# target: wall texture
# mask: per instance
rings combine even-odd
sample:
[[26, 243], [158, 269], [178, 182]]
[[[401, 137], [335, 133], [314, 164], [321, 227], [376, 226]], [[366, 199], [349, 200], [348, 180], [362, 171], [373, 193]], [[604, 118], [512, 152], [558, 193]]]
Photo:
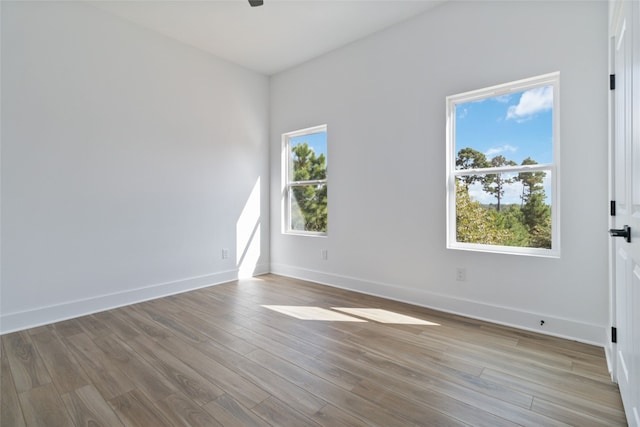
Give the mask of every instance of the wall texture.
[[[271, 83], [271, 271], [525, 328], [599, 344], [604, 342], [608, 325], [607, 220], [607, 2], [489, 2], [454, 2], [273, 77]], [[561, 258], [556, 259], [447, 250], [445, 239], [445, 96], [555, 71], [561, 72], [560, 106], [561, 158]], [[282, 183], [280, 179], [281, 133], [324, 123], [328, 124], [329, 204], [329, 233], [325, 239], [281, 234]], [[467, 282], [455, 282], [455, 267], [467, 268]], [[328, 260], [322, 260], [321, 249], [328, 249]]]
[[[81, 2], [2, 2], [2, 213], [1, 332], [6, 332], [232, 279], [238, 275], [269, 271], [268, 78], [222, 61], [204, 53], [145, 30]], [[228, 258], [222, 260], [222, 248], [228, 249]]]

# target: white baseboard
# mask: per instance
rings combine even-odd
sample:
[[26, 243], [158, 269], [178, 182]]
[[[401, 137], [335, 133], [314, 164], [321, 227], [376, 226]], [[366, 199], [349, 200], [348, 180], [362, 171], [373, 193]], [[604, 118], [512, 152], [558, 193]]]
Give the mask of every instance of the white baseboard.
[[[494, 323], [581, 342], [603, 347], [606, 341], [606, 326], [591, 324], [564, 318], [526, 311], [443, 295], [421, 290], [405, 288], [394, 285], [327, 273], [281, 264], [271, 263], [271, 273], [314, 282], [343, 289], [351, 290], [370, 295], [381, 297], [463, 316]], [[541, 318], [546, 322], [540, 327]]]
[[615, 353], [615, 344], [608, 342], [604, 345], [605, 354], [607, 365], [608, 371], [610, 374], [613, 382], [617, 383], [615, 368], [615, 359], [614, 361]]
[[[233, 281], [238, 279], [238, 270], [234, 269], [203, 276], [193, 277], [180, 280], [152, 285], [110, 294], [43, 307], [18, 312], [4, 313], [0, 316], [0, 334], [4, 334], [65, 320], [154, 299]], [[269, 264], [259, 264], [254, 271], [254, 275], [265, 274], [269, 272]]]
[[[523, 311], [444, 295], [346, 276], [337, 275], [280, 264], [262, 264], [255, 267], [254, 276], [270, 273], [306, 280], [330, 286], [359, 292], [481, 320], [605, 347], [606, 337], [606, 327], [543, 314]], [[0, 335], [52, 323], [175, 294], [228, 282], [238, 279], [238, 270], [229, 270], [218, 273], [148, 286], [116, 293], [18, 312], [0, 314]], [[545, 319], [545, 326], [539, 327], [539, 319]]]

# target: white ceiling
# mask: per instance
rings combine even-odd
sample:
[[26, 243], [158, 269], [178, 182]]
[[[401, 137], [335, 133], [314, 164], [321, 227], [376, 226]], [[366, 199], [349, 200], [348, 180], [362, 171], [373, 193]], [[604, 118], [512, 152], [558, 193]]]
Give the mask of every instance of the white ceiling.
[[91, 3], [118, 16], [182, 42], [204, 50], [229, 61], [266, 75], [274, 74], [424, 12], [439, 4], [444, 0], [264, 0], [264, 6], [251, 8], [247, 0], [209, 0], [202, 1], [184, 0], [162, 1], [157, 0], [125, 1], [110, 0]]

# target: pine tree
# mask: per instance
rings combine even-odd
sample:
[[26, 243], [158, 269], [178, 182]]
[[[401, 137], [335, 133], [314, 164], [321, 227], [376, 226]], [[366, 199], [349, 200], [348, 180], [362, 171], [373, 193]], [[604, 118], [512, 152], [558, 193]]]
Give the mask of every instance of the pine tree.
[[[497, 200], [497, 211], [500, 212], [501, 208], [501, 201], [504, 195], [505, 187], [507, 185], [513, 183], [513, 178], [505, 178], [505, 174], [501, 173], [491, 174], [485, 176], [483, 182], [483, 187], [486, 192], [492, 194]], [[513, 160], [507, 160], [504, 156], [500, 155], [491, 159], [490, 163], [491, 167], [512, 166], [517, 165]]]
[[[327, 232], [327, 184], [307, 184], [292, 187], [293, 196], [291, 214], [291, 228], [296, 229], [301, 229], [306, 231]], [[321, 153], [318, 157], [306, 142], [292, 146], [293, 180], [294, 182], [322, 180], [326, 179], [326, 157]]]
[[[542, 183], [547, 173], [540, 171], [535, 172], [520, 172], [518, 175], [517, 180], [521, 181], [523, 186], [523, 192], [521, 197], [524, 205], [531, 194], [541, 191], [544, 191]], [[528, 157], [522, 161], [522, 165], [534, 165], [539, 163], [534, 160]]]
[[[486, 158], [485, 154], [471, 148], [467, 147], [459, 150], [456, 162], [456, 169], [479, 169], [489, 167], [490, 165]], [[483, 179], [481, 175], [468, 175], [460, 177], [466, 189], [470, 188], [468, 187], [475, 182], [480, 181]]]

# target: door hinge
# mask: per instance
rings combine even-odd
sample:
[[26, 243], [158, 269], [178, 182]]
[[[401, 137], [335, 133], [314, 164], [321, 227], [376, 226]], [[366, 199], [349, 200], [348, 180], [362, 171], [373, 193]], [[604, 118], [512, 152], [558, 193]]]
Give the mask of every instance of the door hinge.
[[617, 328], [612, 326], [611, 329], [611, 342], [613, 343], [617, 343]]
[[610, 74], [609, 78], [611, 79], [609, 81], [610, 85], [610, 90], [615, 90], [615, 74]]
[[616, 202], [613, 200], [611, 200], [610, 203], [610, 216], [616, 216]]

